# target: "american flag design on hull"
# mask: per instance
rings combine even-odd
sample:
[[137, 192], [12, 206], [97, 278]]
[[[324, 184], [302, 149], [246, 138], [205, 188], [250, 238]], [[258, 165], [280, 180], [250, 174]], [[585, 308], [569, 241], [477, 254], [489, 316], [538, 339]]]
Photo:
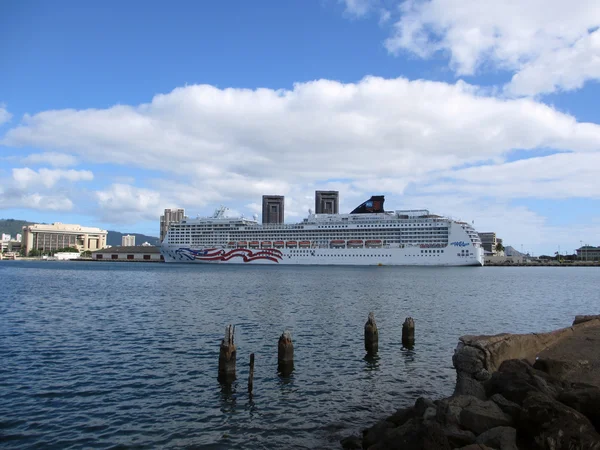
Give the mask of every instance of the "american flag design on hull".
[[214, 262], [221, 261], [226, 262], [233, 258], [242, 258], [245, 263], [251, 262], [257, 260], [268, 260], [277, 263], [284, 258], [282, 252], [276, 249], [266, 249], [255, 251], [245, 248], [240, 248], [229, 250], [214, 248], [199, 250], [194, 250], [187, 248], [177, 249], [175, 253], [180, 256], [184, 256], [190, 260], [207, 261]]

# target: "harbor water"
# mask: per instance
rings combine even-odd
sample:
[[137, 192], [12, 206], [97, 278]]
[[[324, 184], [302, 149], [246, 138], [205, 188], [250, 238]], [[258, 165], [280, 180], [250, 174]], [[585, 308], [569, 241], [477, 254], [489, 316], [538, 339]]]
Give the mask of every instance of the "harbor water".
[[[123, 263], [1, 261], [0, 266], [0, 445], [4, 448], [78, 449], [83, 448], [172, 448], [205, 449], [339, 448], [339, 438], [355, 433], [421, 396], [435, 398], [450, 395], [456, 380], [451, 358], [460, 335], [546, 331], [570, 325], [576, 314], [600, 314], [599, 270], [595, 268], [512, 267], [482, 268], [229, 266]], [[234, 324], [237, 349], [237, 381], [223, 386], [217, 380], [219, 344], [229, 323]], [[277, 374], [277, 341], [283, 330], [290, 330], [294, 344], [295, 368], [289, 378]], [[363, 326], [372, 310], [379, 329], [379, 354], [374, 358], [364, 357]], [[414, 317], [416, 342], [413, 351], [401, 347], [402, 323], [407, 316]], [[247, 393], [249, 354], [255, 353], [254, 394]]]

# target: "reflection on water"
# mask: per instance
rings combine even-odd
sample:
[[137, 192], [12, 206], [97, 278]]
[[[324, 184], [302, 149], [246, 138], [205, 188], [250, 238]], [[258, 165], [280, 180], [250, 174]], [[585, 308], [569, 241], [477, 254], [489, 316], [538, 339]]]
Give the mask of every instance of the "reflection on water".
[[[224, 267], [130, 264], [1, 262], [0, 267], [0, 361], [0, 426], [4, 447], [17, 449], [35, 447], [49, 449], [100, 447], [143, 448], [339, 448], [339, 438], [359, 430], [421, 396], [438, 397], [452, 394], [455, 376], [451, 360], [459, 335], [543, 331], [570, 325], [574, 315], [595, 312], [597, 268], [497, 268]], [[219, 348], [225, 324], [235, 324], [238, 355], [237, 380], [225, 384], [217, 381]], [[277, 341], [282, 330], [294, 333], [294, 370], [277, 371]], [[364, 321], [370, 311], [374, 311], [379, 331], [379, 349], [376, 355], [364, 356]], [[401, 346], [402, 322], [409, 316], [416, 320], [416, 344], [412, 350]], [[256, 353], [253, 395], [247, 393], [248, 356]]]
[[379, 370], [379, 364], [380, 358], [378, 354], [374, 354], [367, 353], [363, 358], [366, 364], [365, 365], [365, 369], [367, 372]]

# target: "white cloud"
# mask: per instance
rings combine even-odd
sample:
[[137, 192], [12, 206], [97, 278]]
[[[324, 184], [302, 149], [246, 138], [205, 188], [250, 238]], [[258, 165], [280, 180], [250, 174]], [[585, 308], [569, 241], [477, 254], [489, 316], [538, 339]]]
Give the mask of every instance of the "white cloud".
[[70, 211], [73, 207], [73, 202], [64, 195], [48, 193], [40, 193], [36, 192], [30, 193], [14, 188], [0, 186], [0, 209], [17, 208], [23, 208], [41, 211]]
[[160, 193], [150, 189], [140, 188], [124, 184], [113, 184], [107, 189], [95, 193], [100, 209], [101, 219], [114, 223], [133, 223], [145, 220], [157, 220], [161, 213], [161, 208], [168, 207], [168, 202], [163, 200]]
[[36, 164], [34, 165], [48, 164], [54, 167], [67, 167], [72, 166], [77, 164], [77, 158], [71, 155], [63, 153], [53, 152], [46, 152], [42, 153], [37, 153], [31, 154], [22, 159], [22, 164]]
[[331, 179], [369, 179], [376, 173], [378, 177], [403, 178], [499, 157], [514, 148], [533, 149], [544, 147], [575, 151], [597, 151], [600, 140], [600, 125], [583, 123], [546, 105], [530, 100], [503, 100], [478, 94], [475, 87], [459, 82], [453, 85], [436, 82], [368, 77], [354, 85], [325, 80], [296, 84], [293, 90], [271, 90], [219, 89], [205, 85], [188, 86], [154, 98], [152, 103], [135, 107], [117, 106], [102, 110], [71, 110], [49, 111], [26, 117], [20, 125], [8, 131], [1, 143], [12, 146], [33, 146], [49, 151], [66, 151], [84, 160], [171, 172], [209, 186], [219, 185], [233, 196], [265, 189], [285, 189], [285, 185]]
[[23, 189], [33, 186], [38, 186], [42, 185], [46, 188], [51, 188], [57, 184], [62, 179], [72, 182], [83, 181], [89, 181], [93, 180], [93, 173], [88, 170], [67, 170], [42, 168], [37, 171], [27, 168], [12, 168], [13, 179], [16, 185]]
[[[209, 213], [221, 203], [240, 211], [256, 211], [262, 194], [284, 194], [287, 221], [300, 220], [314, 204], [314, 189], [333, 189], [342, 192], [341, 211], [348, 211], [373, 194], [389, 194], [387, 206], [391, 208], [425, 207], [442, 214], [481, 214], [482, 195], [494, 195], [500, 204], [525, 197], [600, 199], [591, 167], [598, 166], [600, 150], [600, 125], [578, 122], [575, 118], [532, 99], [500, 99], [483, 94], [478, 88], [459, 81], [454, 84], [368, 77], [359, 82], [346, 84], [325, 80], [296, 84], [292, 90], [248, 89], [220, 89], [205, 85], [187, 86], [153, 98], [152, 103], [103, 109], [47, 111], [28, 117], [7, 132], [2, 141], [3, 145], [35, 147], [48, 152], [64, 152], [74, 155], [81, 165], [95, 162], [126, 166], [135, 180], [144, 179], [144, 189], [127, 182], [116, 183], [93, 194], [103, 220], [113, 223], [134, 223], [144, 220], [157, 220], [163, 209], [170, 206], [184, 207], [190, 216]], [[36, 171], [18, 168], [16, 179], [24, 191], [37, 189], [35, 184], [53, 186], [60, 181], [87, 179], [83, 171]], [[503, 162], [513, 149], [528, 150], [533, 159], [511, 163]], [[135, 169], [158, 170], [160, 178], [147, 179]], [[548, 149], [569, 153], [534, 157]], [[473, 207], [454, 205], [453, 198], [462, 198]], [[507, 215], [498, 226], [510, 227], [511, 220]]]
[[9, 113], [4, 104], [0, 104], [0, 126], [8, 122], [9, 122], [13, 115]]
[[577, 0], [571, 3], [560, 0], [509, 0], [500, 2], [492, 0], [407, 0], [400, 5], [401, 16], [395, 25], [395, 32], [385, 43], [390, 52], [408, 51], [426, 59], [437, 52], [447, 52], [450, 57], [450, 66], [459, 75], [472, 75], [482, 68], [492, 67], [515, 72], [515, 76], [506, 89], [509, 94], [526, 95], [579, 88], [585, 81], [600, 78], [600, 39], [597, 29], [600, 24], [600, 9], [596, 0]]
[[372, 8], [373, 4], [373, 0], [339, 0], [340, 3], [344, 3], [346, 12], [354, 16], [359, 17], [366, 15], [368, 11]]
[[600, 198], [600, 185], [597, 181], [597, 172], [596, 167], [600, 166], [600, 153], [565, 153], [510, 162], [472, 167], [460, 170], [443, 172], [431, 180], [429, 184], [418, 188], [418, 192], [440, 194], [454, 192], [468, 194], [472, 197], [485, 196], [503, 200], [522, 198], [553, 199], [581, 198], [596, 199]]

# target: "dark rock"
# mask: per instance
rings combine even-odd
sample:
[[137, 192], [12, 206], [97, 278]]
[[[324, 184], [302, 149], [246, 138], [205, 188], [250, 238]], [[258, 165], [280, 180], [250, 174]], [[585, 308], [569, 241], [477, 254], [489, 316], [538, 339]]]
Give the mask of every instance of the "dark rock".
[[502, 363], [497, 371], [486, 384], [486, 389], [488, 396], [499, 393], [507, 399], [521, 405], [528, 393], [533, 391], [542, 393], [554, 398], [562, 391], [564, 384], [558, 380], [554, 379], [544, 372], [535, 369], [525, 361], [519, 360], [507, 360]]
[[392, 450], [396, 449], [401, 450], [448, 450], [452, 449], [440, 425], [435, 422], [425, 422], [421, 419], [417, 417], [410, 420], [400, 427], [387, 431], [384, 438], [371, 447], [363, 447], [372, 450]]
[[516, 429], [511, 427], [496, 427], [482, 433], [476, 439], [476, 443], [483, 444], [499, 450], [518, 450], [516, 442]]
[[561, 393], [558, 397], [558, 401], [572, 408], [586, 416], [595, 427], [596, 431], [600, 433], [600, 389], [596, 387], [585, 387], [587, 388], [574, 389]]
[[436, 420], [443, 425], [458, 425], [460, 422], [460, 414], [463, 408], [478, 400], [476, 397], [470, 396], [459, 395], [447, 399], [443, 399], [438, 402], [436, 416]]
[[475, 347], [460, 342], [452, 358], [453, 364], [456, 370], [465, 372], [469, 374], [474, 374], [485, 368], [485, 355], [483, 351]]
[[483, 400], [487, 399], [486, 392], [484, 386], [481, 382], [474, 378], [474, 374], [468, 374], [465, 372], [457, 372], [457, 379], [454, 392], [454, 395], [464, 395], [473, 396]]
[[457, 426], [451, 426], [443, 428], [443, 432], [452, 448], [460, 447], [471, 444], [476, 442], [476, 437], [474, 433], [468, 430], [461, 429]]
[[523, 408], [518, 425], [519, 433], [527, 437], [530, 443], [541, 449], [556, 450], [568, 450], [575, 449], [600, 450], [600, 436], [589, 421], [584, 415], [544, 394], [537, 392], [529, 392], [523, 403]]
[[371, 427], [363, 431], [363, 448], [368, 448], [376, 443], [382, 439], [385, 434], [385, 431], [395, 426], [393, 424], [385, 420], [384, 420], [377, 423]]
[[482, 401], [474, 398], [473, 401], [460, 412], [460, 424], [465, 428], [472, 431], [476, 434], [480, 434], [489, 429], [500, 426], [509, 426], [513, 423], [511, 417], [505, 414], [496, 403], [489, 401]]
[[519, 418], [520, 414], [522, 408], [517, 404], [506, 399], [500, 394], [494, 394], [490, 399], [499, 406], [504, 413], [509, 415], [514, 418]]
[[496, 450], [494, 449], [482, 444], [471, 444], [466, 446], [456, 450]]
[[385, 419], [392, 424], [397, 427], [402, 425], [411, 418], [415, 416], [414, 408], [411, 407], [407, 408], [402, 408], [398, 410], [392, 415]]
[[362, 449], [363, 448], [362, 444], [362, 440], [358, 437], [354, 436], [350, 436], [345, 438], [340, 441], [341, 444], [343, 449], [350, 450]]
[[414, 413], [416, 417], [422, 417], [427, 409], [431, 407], [435, 407], [435, 405], [433, 401], [427, 398], [421, 397], [419, 397], [416, 401], [414, 407]]

